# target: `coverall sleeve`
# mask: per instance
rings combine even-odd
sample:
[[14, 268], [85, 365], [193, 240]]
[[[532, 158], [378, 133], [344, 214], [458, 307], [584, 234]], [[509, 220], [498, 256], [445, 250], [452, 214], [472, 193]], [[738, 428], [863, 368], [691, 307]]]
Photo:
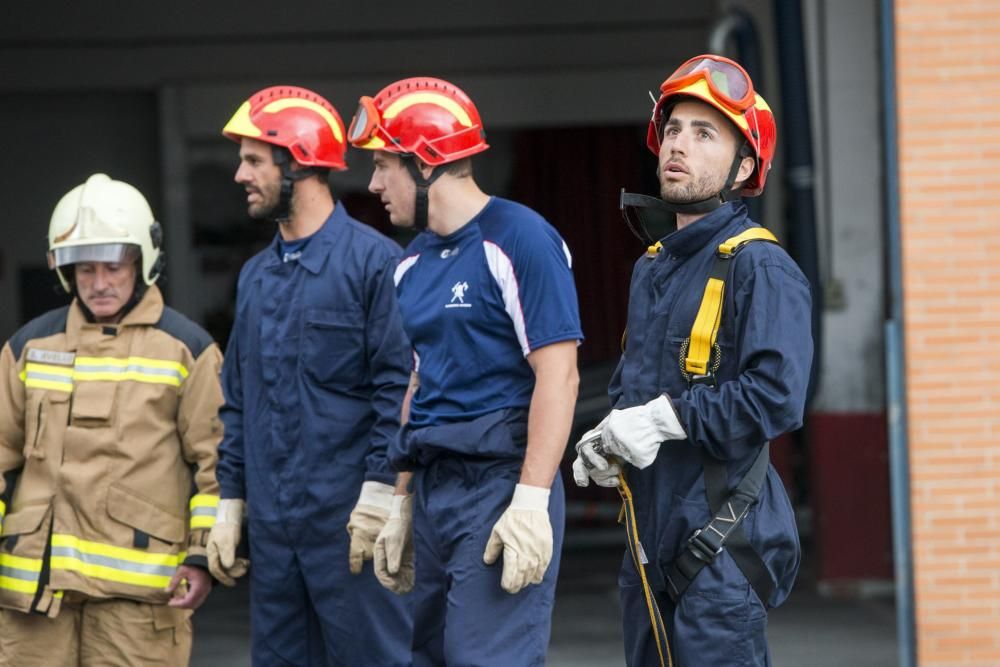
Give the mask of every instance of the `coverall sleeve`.
[[24, 385], [19, 375], [18, 362], [9, 343], [4, 345], [0, 354], [0, 381], [3, 385], [0, 389], [0, 534], [1, 536], [3, 519], [9, 510], [16, 480], [23, 465], [25, 402], [25, 392]]
[[208, 532], [214, 523], [215, 513], [219, 498], [219, 487], [216, 477], [216, 465], [219, 445], [223, 430], [219, 415], [223, 400], [219, 376], [222, 364], [221, 353], [217, 344], [213, 343], [204, 349], [194, 362], [193, 368], [183, 384], [178, 413], [178, 429], [182, 443], [184, 459], [194, 467], [194, 484], [196, 488], [190, 500], [190, 529], [185, 564], [207, 567], [206, 545]]
[[403, 328], [401, 315], [397, 304], [393, 273], [399, 257], [389, 256], [377, 266], [368, 281], [369, 296], [365, 332], [373, 389], [371, 398], [375, 419], [370, 434], [370, 445], [366, 458], [366, 481], [375, 481], [392, 485], [395, 481], [395, 472], [388, 463], [387, 454], [389, 443], [398, 436], [400, 425], [400, 411], [413, 363], [410, 344]]
[[233, 326], [227, 347], [221, 375], [224, 403], [219, 414], [223, 427], [223, 436], [220, 444], [216, 472], [220, 490], [220, 497], [224, 499], [245, 499], [244, 445], [243, 430], [243, 395], [239, 348], [238, 321]]
[[712, 456], [721, 460], [746, 458], [762, 443], [801, 426], [813, 351], [811, 328], [811, 297], [809, 284], [786, 255], [785, 262], [767, 260], [757, 265], [734, 293], [735, 344], [738, 357], [738, 374], [735, 379], [723, 382], [715, 389], [700, 384], [671, 399], [692, 444], [705, 448]]

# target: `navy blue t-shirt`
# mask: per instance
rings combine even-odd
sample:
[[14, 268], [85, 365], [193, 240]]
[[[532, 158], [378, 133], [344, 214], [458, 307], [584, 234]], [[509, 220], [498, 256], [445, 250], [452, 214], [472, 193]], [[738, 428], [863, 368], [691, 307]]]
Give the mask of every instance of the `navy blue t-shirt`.
[[414, 367], [421, 381], [410, 407], [410, 427], [418, 427], [469, 420], [501, 409], [529, 407], [535, 376], [525, 357], [534, 350], [560, 341], [582, 340], [576, 291], [571, 271], [571, 256], [565, 243], [552, 226], [530, 208], [495, 196], [469, 223], [444, 238], [426, 230], [411, 242], [394, 275], [405, 330], [414, 349]]

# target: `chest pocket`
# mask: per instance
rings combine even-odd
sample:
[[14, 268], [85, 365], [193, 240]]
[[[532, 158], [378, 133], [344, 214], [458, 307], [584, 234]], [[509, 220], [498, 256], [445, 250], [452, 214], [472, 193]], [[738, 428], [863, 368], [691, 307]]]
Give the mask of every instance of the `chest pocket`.
[[361, 309], [342, 310], [307, 308], [304, 314], [301, 355], [301, 363], [307, 375], [320, 384], [344, 387], [351, 387], [364, 383], [367, 372], [364, 319]]
[[105, 426], [110, 422], [120, 382], [96, 381], [78, 382], [74, 390], [72, 403], [71, 418], [74, 425], [85, 427], [94, 427]]
[[30, 391], [25, 416], [25, 438], [24, 457], [29, 458], [44, 459], [47, 455], [56, 451], [53, 447], [60, 447], [65, 428], [68, 423], [68, 416], [70, 393], [61, 391]]

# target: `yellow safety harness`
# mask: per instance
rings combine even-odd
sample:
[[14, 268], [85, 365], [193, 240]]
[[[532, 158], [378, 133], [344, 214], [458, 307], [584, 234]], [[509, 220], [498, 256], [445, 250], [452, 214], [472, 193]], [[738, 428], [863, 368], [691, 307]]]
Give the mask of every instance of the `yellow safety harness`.
[[720, 326], [725, 293], [725, 284], [730, 268], [729, 260], [746, 244], [753, 241], [764, 241], [777, 243], [775, 236], [767, 229], [760, 227], [754, 227], [728, 239], [719, 246], [716, 254], [717, 260], [713, 265], [691, 333], [681, 350], [681, 371], [686, 380], [694, 384], [710, 382], [714, 385], [714, 373], [718, 368], [721, 354], [716, 342], [718, 331]]
[[[678, 559], [680, 571], [675, 563], [666, 578], [671, 598], [676, 601], [694, 576], [720, 552], [726, 539], [732, 535], [737, 543], [743, 535], [734, 530], [755, 501], [766, 470], [769, 449], [765, 443], [751, 469], [731, 497], [718, 499], [720, 482], [728, 494], [724, 466], [719, 480], [719, 466], [706, 461], [706, 487], [713, 519], [706, 527], [695, 532], [689, 542], [689, 548]], [[776, 237], [766, 228], [754, 226], [720, 244], [689, 338], [682, 345], [679, 359], [681, 373], [690, 384], [715, 384], [715, 374], [721, 361], [721, 352], [716, 341], [721, 320], [730, 261], [747, 243], [755, 241], [777, 242]], [[661, 667], [672, 667], [673, 663], [665, 625], [645, 570], [646, 559], [638, 532], [632, 492], [623, 473], [619, 474], [618, 490], [623, 502], [618, 523], [624, 523], [631, 557], [641, 582]], [[767, 605], [766, 583], [754, 582], [768, 572], [747, 573], [741, 556], [736, 560]], [[647, 249], [646, 258], [655, 258], [663, 247], [658, 241]], [[627, 330], [621, 338], [624, 352]], [[708, 550], [703, 543], [711, 541]]]

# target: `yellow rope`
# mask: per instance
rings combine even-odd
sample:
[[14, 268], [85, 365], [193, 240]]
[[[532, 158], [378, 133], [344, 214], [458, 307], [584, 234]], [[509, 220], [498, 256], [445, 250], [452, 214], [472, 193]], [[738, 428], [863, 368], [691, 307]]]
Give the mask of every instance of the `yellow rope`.
[[644, 566], [639, 556], [641, 548], [635, 517], [632, 493], [625, 479], [625, 474], [620, 472], [618, 489], [623, 501], [623, 510], [629, 547], [635, 568], [640, 578], [642, 585], [653, 634], [655, 640], [661, 667], [673, 667], [672, 657], [665, 627], [658, 607], [646, 576]]

